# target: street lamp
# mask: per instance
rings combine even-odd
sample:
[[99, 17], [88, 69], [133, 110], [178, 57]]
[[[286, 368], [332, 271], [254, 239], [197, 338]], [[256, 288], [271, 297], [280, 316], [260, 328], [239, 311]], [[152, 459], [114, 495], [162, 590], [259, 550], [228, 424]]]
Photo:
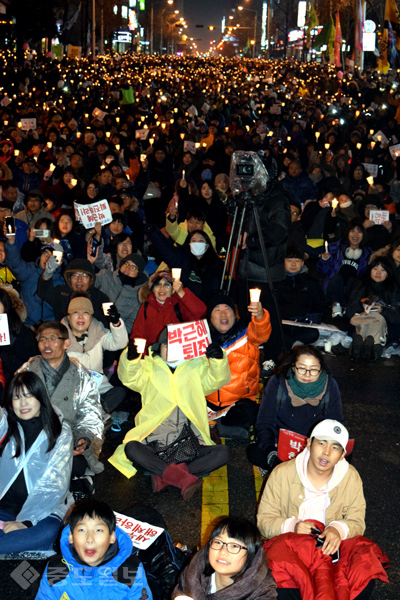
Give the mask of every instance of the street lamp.
[[255, 58], [257, 33], [257, 22], [258, 12], [255, 10], [247, 8], [248, 7], [244, 8], [243, 6], [238, 6], [238, 10], [241, 11], [245, 10], [254, 13], [254, 43], [251, 42], [253, 47], [253, 58]]
[[[165, 3], [163, 1], [159, 2], [154, 2], [153, 0], [151, 4], [150, 21], [150, 54], [153, 54], [154, 48], [153, 49], [154, 41], [154, 7]], [[161, 12], [161, 40], [162, 38], [162, 16], [167, 8], [166, 6]], [[167, 0], [167, 4], [169, 5], [173, 5], [174, 0]], [[161, 48], [161, 52], [162, 54], [162, 50]]]

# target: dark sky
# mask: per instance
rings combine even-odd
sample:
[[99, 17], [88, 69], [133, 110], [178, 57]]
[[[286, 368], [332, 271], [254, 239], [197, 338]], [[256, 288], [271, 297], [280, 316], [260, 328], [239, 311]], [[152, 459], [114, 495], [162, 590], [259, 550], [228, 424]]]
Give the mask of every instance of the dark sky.
[[[185, 33], [190, 37], [197, 38], [201, 38], [202, 41], [197, 41], [198, 48], [201, 52], [208, 51], [209, 47], [209, 41], [214, 39], [218, 42], [221, 35], [221, 21], [224, 14], [227, 18], [227, 12], [228, 8], [231, 4], [230, 0], [184, 0], [184, 16], [188, 24], [188, 28]], [[209, 25], [219, 26], [212, 32], [208, 30]], [[196, 28], [195, 25], [204, 25], [204, 28]]]

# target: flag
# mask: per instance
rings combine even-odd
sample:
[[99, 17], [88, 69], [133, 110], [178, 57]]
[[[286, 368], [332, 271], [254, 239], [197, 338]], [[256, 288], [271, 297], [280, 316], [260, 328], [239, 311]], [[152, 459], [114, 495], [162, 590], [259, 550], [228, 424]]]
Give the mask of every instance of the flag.
[[319, 34], [315, 38], [313, 44], [314, 49], [318, 49], [325, 44], [327, 47], [326, 54], [329, 61], [333, 60], [332, 59], [332, 54], [335, 34], [335, 30], [332, 17], [331, 16], [327, 22], [324, 25], [322, 29]]
[[81, 8], [82, 2], [80, 2], [75, 12], [71, 17], [69, 20], [65, 21], [63, 25], [61, 27], [61, 33], [63, 33], [68, 30], [74, 25], [78, 18]]
[[355, 32], [355, 48], [361, 51], [363, 50], [363, 14], [361, 0], [358, 0], [357, 17], [357, 26]]
[[396, 47], [398, 51], [400, 48], [400, 19], [399, 12], [395, 0], [386, 0], [384, 28], [382, 33], [380, 47], [380, 54], [378, 64], [378, 70], [386, 74], [389, 69], [390, 65], [388, 58], [389, 28], [389, 23], [390, 23], [393, 35], [396, 40]]
[[336, 18], [335, 36], [334, 43], [334, 62], [336, 67], [341, 67], [341, 52], [342, 38], [339, 13], [337, 9]]
[[250, 47], [250, 39], [248, 38], [246, 45], [244, 49], [244, 53], [247, 53], [249, 51]]
[[310, 46], [311, 34], [312, 29], [319, 25], [318, 17], [317, 16], [315, 11], [314, 6], [311, 5], [308, 22], [307, 37], [307, 44], [305, 45]]
[[397, 53], [396, 42], [396, 37], [393, 31], [390, 19], [388, 22], [388, 27], [387, 50], [387, 58], [389, 63], [392, 68], [395, 68], [396, 62]]

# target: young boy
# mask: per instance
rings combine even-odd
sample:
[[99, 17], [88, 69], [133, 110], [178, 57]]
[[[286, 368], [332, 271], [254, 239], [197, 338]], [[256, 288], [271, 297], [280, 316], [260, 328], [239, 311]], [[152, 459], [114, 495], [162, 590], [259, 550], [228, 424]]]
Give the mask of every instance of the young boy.
[[91, 498], [76, 504], [68, 519], [69, 525], [63, 530], [61, 538], [61, 555], [54, 556], [49, 562], [42, 578], [36, 600], [60, 599], [65, 600], [82, 600], [86, 598], [107, 599], [152, 600], [152, 594], [148, 585], [144, 568], [136, 556], [132, 555], [132, 541], [126, 533], [116, 526], [115, 514], [106, 503]]

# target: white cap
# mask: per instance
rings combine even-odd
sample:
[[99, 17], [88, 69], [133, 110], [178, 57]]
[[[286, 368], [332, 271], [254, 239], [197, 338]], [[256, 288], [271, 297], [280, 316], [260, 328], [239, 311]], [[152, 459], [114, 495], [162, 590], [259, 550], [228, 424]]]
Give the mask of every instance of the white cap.
[[338, 421], [329, 419], [327, 419], [317, 424], [312, 431], [310, 438], [314, 437], [322, 441], [334, 441], [340, 444], [345, 451], [349, 438], [349, 434], [345, 426]]

